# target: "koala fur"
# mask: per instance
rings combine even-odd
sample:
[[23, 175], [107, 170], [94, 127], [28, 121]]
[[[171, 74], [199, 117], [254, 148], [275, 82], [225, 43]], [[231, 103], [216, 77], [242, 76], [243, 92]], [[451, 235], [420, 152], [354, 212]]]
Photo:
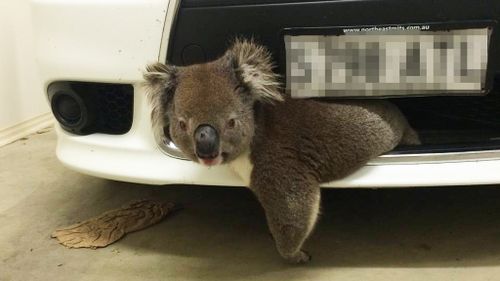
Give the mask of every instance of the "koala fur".
[[320, 207], [320, 184], [347, 176], [361, 167], [369, 160], [394, 148], [399, 144], [419, 144], [418, 136], [395, 105], [383, 100], [347, 100], [332, 102], [292, 99], [281, 90], [268, 50], [252, 41], [236, 40], [223, 56], [216, 60], [207, 63], [181, 67], [157, 63], [147, 66], [144, 76], [152, 108], [152, 121], [157, 130], [165, 129], [165, 133], [188, 158], [207, 166], [222, 164], [227, 164], [241, 176], [259, 200], [265, 211], [269, 228], [275, 241], [278, 253], [289, 262], [299, 263], [308, 261], [311, 257], [302, 250], [302, 245], [312, 231], [317, 220]]

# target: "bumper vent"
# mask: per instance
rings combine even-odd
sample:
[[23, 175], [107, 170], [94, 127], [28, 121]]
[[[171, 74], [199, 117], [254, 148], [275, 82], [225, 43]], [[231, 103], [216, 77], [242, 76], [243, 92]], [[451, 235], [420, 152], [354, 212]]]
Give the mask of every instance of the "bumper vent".
[[54, 116], [65, 130], [78, 135], [85, 135], [95, 133], [113, 134], [115, 135], [127, 133], [131, 128], [133, 116], [133, 86], [126, 84], [94, 83], [88, 82], [68, 82], [55, 82], [50, 85], [48, 89], [49, 98]]

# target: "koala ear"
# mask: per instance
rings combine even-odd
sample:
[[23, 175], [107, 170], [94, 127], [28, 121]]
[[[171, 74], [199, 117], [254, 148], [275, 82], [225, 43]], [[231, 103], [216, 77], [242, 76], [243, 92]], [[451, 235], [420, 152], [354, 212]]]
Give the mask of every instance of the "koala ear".
[[154, 63], [146, 66], [146, 70], [143, 74], [144, 80], [145, 78], [144, 84], [151, 108], [151, 119], [153, 126], [162, 131], [164, 127], [169, 126], [166, 123], [166, 112], [171, 103], [177, 82], [177, 68], [174, 66], [161, 63]]
[[237, 77], [250, 91], [254, 99], [263, 102], [272, 103], [276, 101], [283, 101], [280, 84], [278, 80], [279, 75], [273, 72], [274, 67], [270, 52], [263, 46], [257, 44], [252, 40], [240, 39], [236, 39], [228, 51], [224, 55], [225, 59], [229, 58], [234, 69]]

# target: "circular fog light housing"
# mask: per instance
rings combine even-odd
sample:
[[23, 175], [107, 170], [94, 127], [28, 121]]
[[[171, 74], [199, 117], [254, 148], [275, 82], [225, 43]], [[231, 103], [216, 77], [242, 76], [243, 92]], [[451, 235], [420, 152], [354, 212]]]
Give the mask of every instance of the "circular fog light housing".
[[82, 98], [75, 93], [71, 91], [66, 91], [62, 90], [55, 92], [51, 99], [51, 108], [54, 115], [56, 119], [61, 125], [67, 129], [72, 130], [78, 131], [83, 129], [87, 125], [88, 121], [88, 110]]

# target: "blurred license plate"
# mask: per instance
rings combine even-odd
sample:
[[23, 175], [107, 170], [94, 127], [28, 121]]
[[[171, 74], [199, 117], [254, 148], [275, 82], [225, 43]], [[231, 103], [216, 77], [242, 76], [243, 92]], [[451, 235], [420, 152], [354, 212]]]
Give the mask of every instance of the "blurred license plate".
[[486, 75], [489, 39], [491, 31], [489, 27], [433, 30], [433, 25], [415, 25], [413, 26], [393, 26], [350, 28], [338, 28], [334, 33], [317, 30], [287, 32], [284, 38], [286, 50], [287, 68], [287, 87], [293, 98], [324, 97], [381, 97], [390, 96], [462, 94], [477, 95], [486, 93]]

